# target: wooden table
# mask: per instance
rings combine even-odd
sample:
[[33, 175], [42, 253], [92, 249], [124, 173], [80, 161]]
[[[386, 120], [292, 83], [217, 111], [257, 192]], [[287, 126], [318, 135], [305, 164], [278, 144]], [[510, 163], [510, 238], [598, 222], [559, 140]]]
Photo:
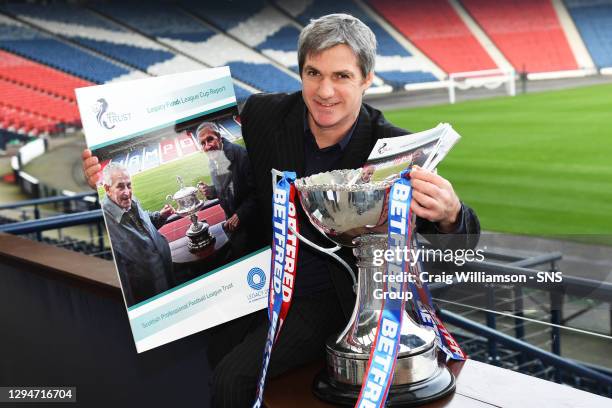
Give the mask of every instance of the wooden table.
[[[420, 407], [427, 408], [489, 408], [496, 407], [545, 408], [612, 408], [612, 400], [563, 385], [558, 384], [472, 360], [462, 362], [452, 362], [449, 366], [457, 379], [456, 392], [442, 399]], [[323, 367], [323, 363], [317, 363], [295, 370], [269, 382], [265, 392], [264, 403], [269, 408], [299, 408], [303, 407], [314, 408], [330, 408], [335, 406], [317, 399], [311, 392], [312, 380], [317, 372]]]

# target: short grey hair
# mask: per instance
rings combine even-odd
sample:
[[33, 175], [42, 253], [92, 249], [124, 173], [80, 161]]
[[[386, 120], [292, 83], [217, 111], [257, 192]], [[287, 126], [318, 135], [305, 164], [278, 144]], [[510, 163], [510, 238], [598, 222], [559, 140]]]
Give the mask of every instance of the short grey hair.
[[330, 14], [311, 21], [301, 32], [298, 41], [298, 60], [300, 75], [301, 75], [307, 55], [316, 54], [340, 44], [344, 44], [351, 48], [353, 52], [357, 57], [359, 66], [364, 77], [374, 70], [376, 54], [376, 37], [370, 28], [357, 18], [347, 14]]
[[219, 126], [213, 122], [202, 122], [197, 128], [195, 133], [196, 137], [199, 137], [200, 132], [206, 129], [209, 129], [213, 131], [220, 139], [221, 135], [221, 132]]
[[104, 167], [102, 174], [103, 185], [112, 186], [112, 174], [119, 172], [129, 175], [129, 171], [124, 165], [119, 162], [112, 162]]

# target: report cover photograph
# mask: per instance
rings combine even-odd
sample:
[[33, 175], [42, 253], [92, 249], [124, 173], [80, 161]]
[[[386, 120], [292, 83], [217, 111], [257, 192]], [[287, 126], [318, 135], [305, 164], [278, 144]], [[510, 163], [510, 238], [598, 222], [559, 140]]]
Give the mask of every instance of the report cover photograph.
[[88, 147], [101, 163], [102, 175], [98, 184], [98, 193], [137, 350], [141, 352], [266, 307], [269, 249], [255, 246], [249, 238], [256, 210], [252, 176], [241, 132], [241, 126], [229, 69], [224, 67], [148, 79], [78, 89], [76, 93]]

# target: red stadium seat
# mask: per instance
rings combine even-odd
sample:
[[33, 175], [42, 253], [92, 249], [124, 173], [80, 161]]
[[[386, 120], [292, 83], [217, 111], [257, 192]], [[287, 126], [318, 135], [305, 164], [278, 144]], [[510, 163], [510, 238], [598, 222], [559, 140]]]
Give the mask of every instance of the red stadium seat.
[[94, 84], [88, 81], [75, 77], [54, 69], [4, 51], [0, 50], [0, 78], [24, 85], [73, 101], [75, 100], [74, 89], [81, 87], [89, 86]]
[[79, 123], [79, 114], [76, 103], [59, 97], [53, 96], [13, 82], [0, 79], [0, 93], [2, 97], [0, 104], [18, 109], [25, 112], [31, 112], [65, 124], [73, 125]]
[[552, 4], [549, 0], [519, 0], [496, 2], [492, 2], [488, 0], [463, 0], [462, 4], [475, 19], [517, 71], [536, 72], [546, 72], [578, 69], [578, 66]]
[[430, 0], [426, 2], [415, 0], [370, 0], [371, 5], [399, 31], [441, 68], [448, 73], [485, 70], [497, 68], [496, 64], [448, 2], [444, 0]]

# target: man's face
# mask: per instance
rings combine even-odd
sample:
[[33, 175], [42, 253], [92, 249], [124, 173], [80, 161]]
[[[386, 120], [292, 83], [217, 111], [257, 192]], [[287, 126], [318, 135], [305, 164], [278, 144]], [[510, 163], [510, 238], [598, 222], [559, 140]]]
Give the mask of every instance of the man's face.
[[303, 97], [310, 115], [311, 123], [323, 130], [346, 130], [353, 124], [359, 114], [363, 93], [370, 85], [373, 79], [373, 72], [364, 78], [359, 67], [357, 57], [348, 46], [340, 44], [316, 54], [307, 55], [304, 64], [303, 70], [301, 75], [302, 79]]
[[198, 139], [204, 151], [206, 152], [218, 150], [221, 150], [222, 148], [221, 138], [211, 129], [204, 128], [198, 135]]
[[114, 171], [111, 176], [112, 183], [110, 186], [105, 184], [104, 186], [107, 196], [120, 207], [126, 210], [131, 209], [132, 199], [132, 190], [131, 179], [129, 174], [119, 171]]

